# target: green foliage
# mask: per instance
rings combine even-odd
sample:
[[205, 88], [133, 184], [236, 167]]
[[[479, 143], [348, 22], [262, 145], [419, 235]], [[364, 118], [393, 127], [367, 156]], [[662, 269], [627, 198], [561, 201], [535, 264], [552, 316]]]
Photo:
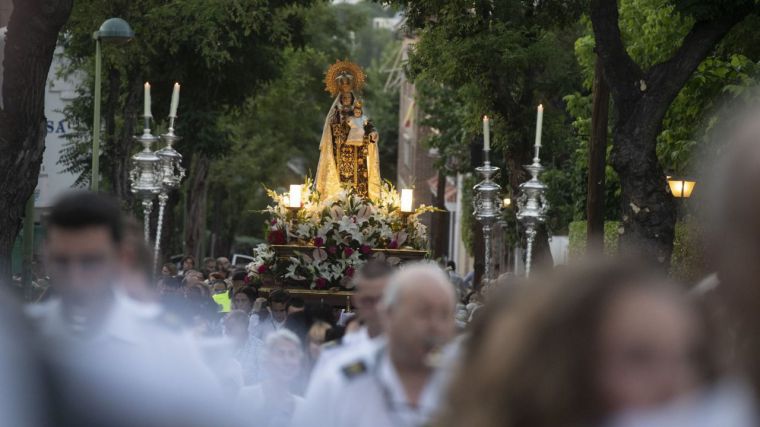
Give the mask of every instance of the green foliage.
[[[568, 255], [571, 260], [581, 258], [586, 255], [587, 239], [587, 221], [575, 221], [569, 224], [569, 229], [568, 238], [569, 242]], [[620, 232], [620, 221], [605, 221], [604, 228], [604, 253], [609, 256], [617, 255]]]
[[208, 210], [210, 215], [226, 217], [224, 228], [237, 235], [262, 236], [264, 218], [259, 212], [267, 206], [268, 199], [261, 185], [281, 191], [290, 184], [303, 181], [303, 174], [313, 175], [316, 170], [319, 154], [319, 146], [325, 118], [332, 99], [324, 89], [324, 73], [335, 60], [346, 58], [359, 62], [367, 73], [367, 84], [362, 95], [366, 113], [373, 121], [380, 135], [381, 174], [386, 178], [394, 178], [398, 132], [398, 90], [384, 91], [387, 76], [385, 69], [398, 50], [398, 44], [390, 31], [372, 29], [371, 18], [388, 15], [389, 11], [370, 3], [331, 5], [318, 3], [304, 11], [303, 47], [286, 49], [282, 52], [283, 62], [280, 74], [247, 99], [224, 123], [232, 135], [232, 149], [212, 165], [211, 191], [234, 195]]

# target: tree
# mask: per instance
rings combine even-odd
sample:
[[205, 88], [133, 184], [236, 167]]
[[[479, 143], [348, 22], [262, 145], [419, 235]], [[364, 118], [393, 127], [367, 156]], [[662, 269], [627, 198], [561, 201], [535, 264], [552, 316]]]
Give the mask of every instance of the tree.
[[[207, 184], [212, 160], [228, 153], [232, 146], [229, 130], [222, 125], [226, 115], [266, 82], [278, 76], [285, 47], [299, 43], [303, 25], [300, 5], [308, 6], [308, 2], [268, 0], [233, 0], [222, 2], [206, 0], [182, 0], [170, 2], [155, 0], [83, 0], [78, 2], [67, 27], [69, 35], [64, 50], [71, 60], [72, 70], [90, 74], [93, 51], [91, 33], [108, 16], [121, 16], [135, 29], [136, 39], [120, 51], [109, 50], [103, 54], [106, 79], [104, 119], [106, 129], [102, 163], [106, 187], [129, 204], [131, 198], [127, 178], [129, 159], [136, 147], [132, 138], [141, 124], [138, 115], [142, 82], [150, 80], [154, 88], [153, 111], [159, 125], [166, 126], [165, 120], [172, 83], [176, 81], [183, 83], [177, 130], [184, 138], [176, 147], [184, 156], [189, 175], [184, 184], [185, 253], [199, 255], [205, 232]], [[87, 106], [92, 85], [87, 82], [81, 89], [83, 95], [70, 111], [69, 120], [77, 130], [64, 160], [74, 170], [89, 176], [89, 140], [91, 121]], [[167, 219], [173, 223], [174, 206], [169, 206]], [[169, 201], [180, 202], [181, 198], [173, 197]]]
[[15, 1], [6, 36], [2, 81], [2, 104], [0, 111], [0, 186], [3, 190], [0, 203], [4, 208], [0, 220], [0, 278], [9, 278], [12, 247], [20, 228], [26, 202], [31, 197], [36, 186], [45, 145], [46, 123], [44, 108], [47, 79], [59, 33], [71, 12], [73, 0], [23, 0]]
[[693, 73], [731, 28], [756, 9], [754, 1], [709, 2], [698, 3], [687, 1], [677, 3], [682, 11], [694, 21], [677, 48], [669, 56], [645, 69], [633, 59], [627, 50], [620, 28], [618, 2], [614, 0], [592, 0], [590, 14], [598, 52], [615, 106], [612, 163], [620, 178], [622, 220], [624, 231], [621, 241], [622, 250], [635, 252], [663, 265], [668, 265], [674, 236], [676, 215], [674, 202], [666, 186], [664, 173], [657, 156], [657, 139], [662, 129], [663, 120], [670, 106]]
[[421, 122], [437, 130], [426, 142], [438, 150], [444, 161], [438, 166], [450, 168], [448, 172], [470, 171], [469, 148], [471, 140], [481, 140], [482, 115], [486, 114], [493, 119], [493, 161], [502, 168], [502, 184], [508, 194], [517, 195], [519, 185], [529, 177], [522, 165], [529, 164], [532, 157], [537, 104], [542, 103], [545, 107], [542, 161], [548, 170], [544, 177], [551, 187], [549, 220], [537, 240], [537, 258], [548, 259], [549, 254], [546, 242], [546, 229], [553, 232], [565, 232], [574, 210], [570, 196], [569, 171], [577, 142], [567, 124], [568, 116], [562, 96], [580, 87], [580, 76], [577, 64], [572, 54], [572, 47], [580, 32], [575, 23], [581, 9], [577, 2], [543, 2], [510, 0], [498, 2], [486, 1], [465, 1], [419, 0], [394, 2], [405, 8], [409, 26], [419, 38], [409, 60], [408, 73], [416, 85], [420, 108], [427, 115]]

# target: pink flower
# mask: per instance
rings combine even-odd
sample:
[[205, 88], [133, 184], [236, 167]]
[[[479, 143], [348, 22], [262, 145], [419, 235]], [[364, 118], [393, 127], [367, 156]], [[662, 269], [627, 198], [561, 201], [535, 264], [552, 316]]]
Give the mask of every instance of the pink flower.
[[324, 239], [321, 237], [316, 237], [314, 240], [314, 244], [316, 247], [320, 247], [324, 246]]
[[353, 277], [355, 272], [355, 269], [352, 267], [347, 267], [344, 273], [348, 277]]
[[372, 250], [370, 246], [366, 245], [362, 245], [359, 250], [361, 254], [366, 255], [367, 255], [371, 254]]
[[316, 279], [315, 286], [316, 289], [326, 289], [328, 284], [328, 283], [327, 279], [323, 278], [319, 277], [321, 278]]
[[397, 249], [398, 247], [398, 243], [395, 239], [388, 244], [388, 249]]
[[336, 254], [338, 250], [336, 246], [331, 246], [327, 248], [327, 252], [331, 255], [335, 255]]
[[269, 232], [267, 239], [270, 244], [284, 244], [288, 241], [285, 233], [283, 230], [275, 229]]
[[272, 219], [270, 222], [270, 226], [271, 225], [273, 226], [277, 224], [277, 220], [276, 219]]
[[350, 257], [354, 252], [354, 250], [350, 247], [345, 247], [344, 250], [344, 256], [346, 257]]
[[266, 264], [262, 264], [257, 268], [257, 272], [260, 274], [266, 273], [265, 272], [268, 270], [268, 266]]

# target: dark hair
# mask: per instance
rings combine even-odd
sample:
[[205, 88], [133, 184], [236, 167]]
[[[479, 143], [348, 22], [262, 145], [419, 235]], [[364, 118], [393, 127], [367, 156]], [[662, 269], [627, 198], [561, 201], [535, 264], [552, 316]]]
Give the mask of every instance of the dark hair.
[[288, 307], [303, 308], [305, 307], [305, 303], [303, 299], [299, 297], [294, 297], [289, 299], [288, 303]]
[[237, 268], [232, 274], [232, 280], [235, 281], [242, 281], [246, 279], [248, 272], [244, 269]]
[[47, 222], [48, 226], [68, 230], [79, 230], [91, 227], [104, 227], [108, 229], [113, 242], [118, 244], [122, 242], [124, 234], [124, 228], [122, 214], [117, 201], [113, 198], [104, 194], [87, 191], [69, 192], [57, 200], [50, 212]]
[[271, 291], [269, 295], [269, 299], [270, 303], [280, 303], [287, 304], [290, 299], [290, 295], [288, 291], [283, 289], [277, 289], [272, 291]]
[[182, 263], [183, 263], [188, 260], [191, 260], [193, 263], [194, 268], [195, 266], [195, 258], [193, 256], [189, 255], [182, 258]]
[[218, 284], [223, 284], [225, 287], [226, 290], [227, 286], [227, 282], [222, 279], [217, 279], [213, 281], [211, 285], [212, 288], [216, 286]]
[[366, 263], [359, 269], [358, 273], [357, 278], [373, 280], [390, 276], [394, 273], [394, 269], [391, 265], [384, 261], [375, 260], [371, 260]]
[[244, 294], [248, 297], [252, 304], [253, 304], [258, 297], [258, 292], [255, 288], [249, 286], [241, 288], [234, 293], [234, 295], [243, 294]]
[[170, 288], [175, 289], [175, 290], [183, 286], [183, 280], [178, 277], [174, 276], [170, 276], [172, 277], [167, 277], [163, 279], [162, 280], [163, 286]]
[[456, 270], [456, 265], [454, 261], [448, 261], [447, 263], [447, 267], [451, 268], [452, 270]]
[[167, 268], [172, 276], [174, 276], [178, 273], [176, 265], [173, 263], [170, 262], [168, 263], [163, 264], [162, 268]]

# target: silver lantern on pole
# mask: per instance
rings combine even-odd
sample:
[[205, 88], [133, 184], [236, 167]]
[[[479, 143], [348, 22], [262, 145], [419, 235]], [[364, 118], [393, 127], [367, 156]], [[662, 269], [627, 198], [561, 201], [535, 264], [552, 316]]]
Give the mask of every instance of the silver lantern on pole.
[[174, 149], [173, 144], [181, 138], [174, 133], [174, 127], [175, 117], [170, 117], [169, 128], [167, 134], [161, 135], [161, 139], [165, 142], [166, 146], [157, 151], [156, 154], [160, 160], [161, 168], [161, 189], [158, 196], [159, 202], [159, 209], [154, 250], [154, 271], [156, 270], [160, 251], [160, 246], [164, 212], [168, 197], [170, 191], [178, 188], [185, 174], [185, 169], [181, 166], [182, 159], [182, 155]]
[[153, 198], [162, 191], [162, 169], [161, 160], [151, 149], [152, 144], [159, 139], [151, 134], [150, 123], [150, 116], [144, 116], [145, 122], [144, 130], [142, 135], [134, 138], [143, 145], [143, 150], [131, 157], [133, 166], [130, 172], [131, 190], [141, 201], [143, 209], [144, 219], [145, 241], [149, 243], [149, 221], [153, 206]]
[[482, 224], [485, 250], [484, 271], [483, 281], [487, 283], [492, 279], [492, 258], [491, 249], [492, 231], [493, 225], [501, 218], [501, 207], [502, 203], [500, 194], [501, 188], [498, 184], [493, 181], [493, 178], [499, 170], [499, 168], [491, 165], [489, 156], [490, 148], [490, 129], [488, 117], [484, 117], [484, 164], [475, 169], [482, 176], [483, 180], [473, 187], [474, 193], [473, 199], [474, 215], [477, 220]]
[[541, 129], [543, 110], [542, 106], [539, 106], [536, 134], [535, 150], [532, 164], [524, 166], [531, 176], [529, 180], [523, 183], [519, 187], [521, 193], [517, 201], [518, 211], [516, 216], [518, 221], [522, 224], [525, 229], [527, 243], [526, 250], [526, 260], [525, 265], [526, 277], [530, 276], [533, 244], [537, 233], [538, 226], [545, 222], [549, 205], [546, 199], [545, 194], [547, 187], [538, 177], [544, 168], [540, 163], [539, 153], [541, 145]]

